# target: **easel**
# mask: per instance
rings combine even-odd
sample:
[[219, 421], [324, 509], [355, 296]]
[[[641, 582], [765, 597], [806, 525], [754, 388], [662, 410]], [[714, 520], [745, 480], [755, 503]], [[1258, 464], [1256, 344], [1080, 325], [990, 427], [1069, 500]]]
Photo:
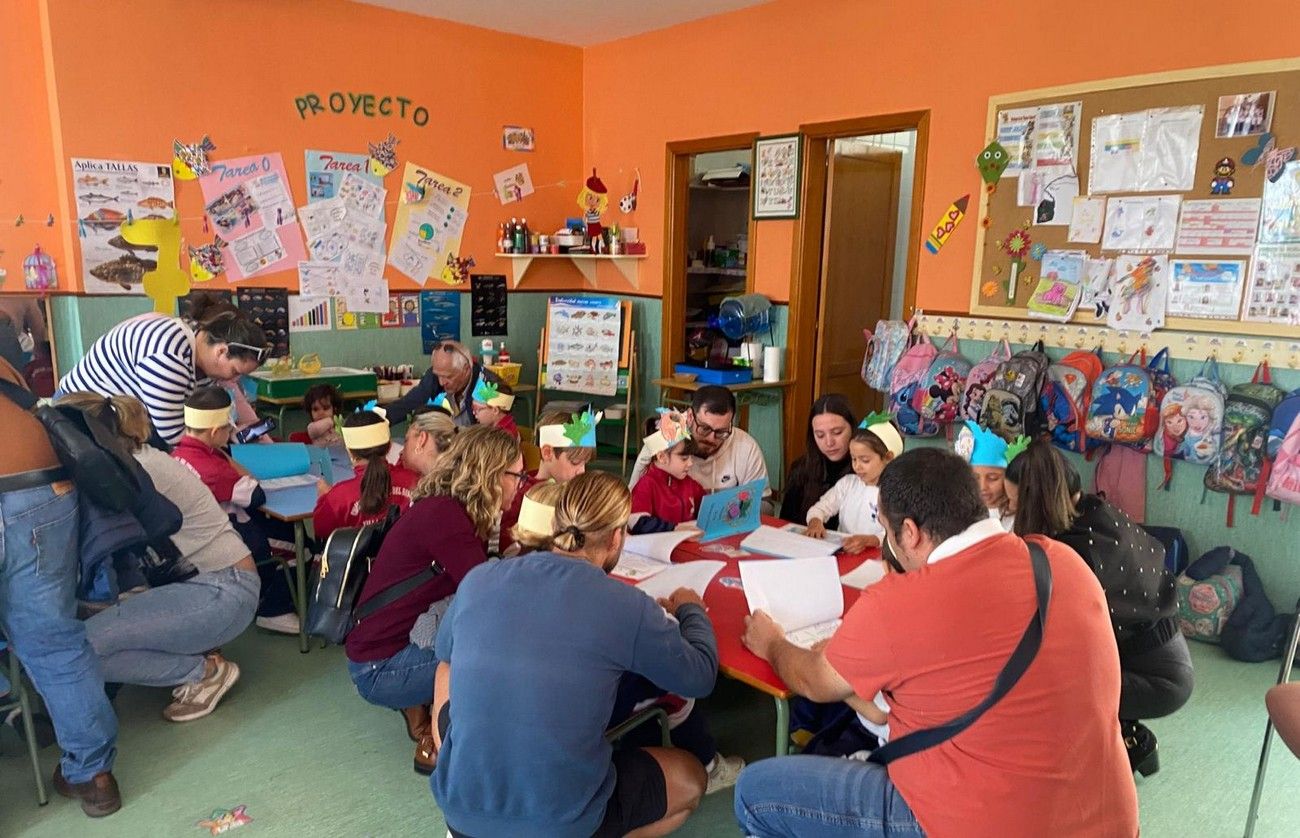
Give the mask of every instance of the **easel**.
[[[616, 373], [618, 385], [613, 397], [621, 398], [625, 413], [621, 419], [606, 418], [601, 421], [600, 427], [616, 427], [621, 425], [623, 430], [622, 445], [618, 449], [620, 460], [620, 474], [626, 477], [630, 446], [639, 443], [639, 434], [633, 438], [630, 429], [641, 426], [637, 399], [637, 363], [636, 332], [631, 327], [631, 302], [625, 301], [620, 303], [622, 331], [622, 352]], [[568, 391], [547, 385], [547, 352], [550, 321], [548, 306], [548, 316], [541, 333], [538, 350], [537, 397], [533, 422], [534, 429], [544, 409], [543, 392], [548, 391], [591, 399], [591, 394]], [[597, 442], [597, 454], [613, 452], [614, 446], [602, 446]]]

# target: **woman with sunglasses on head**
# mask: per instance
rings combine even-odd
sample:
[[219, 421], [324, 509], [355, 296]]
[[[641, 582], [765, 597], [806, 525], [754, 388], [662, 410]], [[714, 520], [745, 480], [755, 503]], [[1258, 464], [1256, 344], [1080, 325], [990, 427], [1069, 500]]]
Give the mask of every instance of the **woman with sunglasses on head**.
[[146, 313], [119, 323], [95, 341], [82, 359], [61, 379], [56, 396], [72, 392], [93, 392], [104, 396], [125, 395], [138, 399], [145, 406], [157, 439], [169, 445], [177, 442], [184, 430], [184, 401], [201, 384], [232, 381], [257, 369], [270, 352], [264, 330], [231, 305], [214, 297], [198, 297], [188, 320], [155, 313]]

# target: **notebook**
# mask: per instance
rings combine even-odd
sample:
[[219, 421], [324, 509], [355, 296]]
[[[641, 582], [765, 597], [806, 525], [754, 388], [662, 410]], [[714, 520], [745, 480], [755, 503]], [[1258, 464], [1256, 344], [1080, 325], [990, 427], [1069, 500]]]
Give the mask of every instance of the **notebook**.
[[669, 532], [627, 536], [619, 562], [611, 572], [612, 575], [636, 582], [646, 579], [667, 568], [671, 562], [671, 554], [680, 543], [698, 534], [695, 530], [673, 530]]
[[759, 479], [734, 488], [715, 492], [705, 496], [701, 503], [697, 524], [702, 533], [699, 540], [703, 543], [735, 535], [754, 531], [760, 524], [762, 494], [767, 484], [766, 479]]
[[843, 593], [836, 559], [832, 555], [778, 562], [767, 560], [740, 561], [738, 565], [746, 599], [750, 612], [765, 611], [781, 626], [790, 642], [805, 648], [831, 636], [838, 627], [844, 611]]
[[761, 525], [740, 543], [742, 548], [751, 552], [764, 554], [780, 558], [795, 559], [831, 556], [839, 549], [839, 544], [835, 541], [827, 539], [815, 539], [787, 530], [765, 525]]

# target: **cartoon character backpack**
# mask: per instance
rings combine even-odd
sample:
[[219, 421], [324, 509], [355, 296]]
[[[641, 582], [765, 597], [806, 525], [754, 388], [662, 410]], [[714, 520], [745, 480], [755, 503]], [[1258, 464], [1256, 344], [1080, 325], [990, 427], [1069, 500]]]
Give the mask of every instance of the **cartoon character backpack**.
[[896, 419], [902, 432], [914, 436], [936, 436], [940, 430], [936, 421], [924, 419], [913, 405], [918, 391], [924, 382], [938, 352], [929, 338], [924, 333], [916, 332], [912, 336], [910, 345], [894, 366], [889, 385], [890, 403], [889, 409]]
[[968, 376], [972, 367], [971, 362], [957, 351], [957, 337], [955, 331], [931, 363], [924, 378], [914, 394], [913, 407], [920, 415], [923, 420], [929, 420], [941, 425], [949, 424], [957, 419]]
[[[1178, 386], [1178, 382], [1170, 370], [1168, 347], [1160, 349], [1147, 365], [1147, 369], [1152, 379], [1153, 398], [1157, 409], [1161, 405], [1166, 394], [1172, 389]], [[1144, 451], [1149, 454], [1154, 448], [1154, 435], [1147, 443]], [[1142, 355], [1145, 356], [1145, 347], [1142, 351]]]
[[1235, 385], [1230, 391], [1225, 403], [1220, 454], [1206, 474], [1204, 482], [1206, 489], [1229, 494], [1226, 526], [1233, 526], [1235, 494], [1252, 494], [1256, 496], [1251, 514], [1258, 514], [1268, 479], [1267, 438], [1274, 410], [1286, 395], [1271, 383], [1271, 374], [1266, 362], [1259, 365], [1250, 383]]
[[1168, 489], [1172, 474], [1172, 460], [1182, 460], [1200, 465], [1210, 465], [1218, 459], [1226, 390], [1220, 379], [1216, 360], [1212, 357], [1204, 362], [1199, 372], [1186, 385], [1172, 387], [1160, 401], [1160, 425], [1152, 441], [1151, 453], [1164, 459], [1165, 477], [1162, 488]]
[[979, 423], [1009, 441], [1020, 435], [1035, 437], [1042, 431], [1046, 424], [1041, 412], [1040, 397], [1046, 382], [1050, 362], [1041, 340], [1029, 349], [1017, 353], [999, 366], [985, 393]]
[[894, 367], [908, 347], [910, 338], [915, 325], [914, 321], [880, 320], [873, 331], [864, 329], [863, 333], [867, 343], [861, 373], [862, 379], [869, 387], [885, 393], [892, 392], [890, 388]]
[[1149, 370], [1142, 363], [1135, 363], [1138, 356], [1136, 352], [1126, 363], [1113, 366], [1105, 370], [1094, 386], [1086, 424], [1086, 436], [1101, 443], [1122, 444], [1141, 449], [1156, 430], [1159, 416], [1159, 405], [1154, 393], [1154, 384]]
[[1062, 449], [1081, 453], [1086, 450], [1087, 438], [1084, 431], [1093, 385], [1102, 372], [1103, 364], [1097, 351], [1076, 351], [1067, 355], [1059, 362], [1050, 365], [1047, 374], [1048, 380], [1041, 398], [1042, 411], [1053, 443]]
[[964, 420], [978, 421], [982, 410], [984, 397], [990, 383], [1001, 364], [1010, 359], [1012, 355], [1008, 342], [1004, 337], [987, 357], [972, 367], [967, 377], [966, 386], [963, 392], [958, 418]]
[[1267, 445], [1273, 463], [1266, 491], [1267, 496], [1279, 502], [1300, 505], [1300, 390], [1289, 396], [1274, 410], [1273, 428], [1278, 427], [1278, 417], [1285, 410], [1293, 414], [1289, 429], [1274, 448], [1273, 442], [1276, 438], [1271, 429]]

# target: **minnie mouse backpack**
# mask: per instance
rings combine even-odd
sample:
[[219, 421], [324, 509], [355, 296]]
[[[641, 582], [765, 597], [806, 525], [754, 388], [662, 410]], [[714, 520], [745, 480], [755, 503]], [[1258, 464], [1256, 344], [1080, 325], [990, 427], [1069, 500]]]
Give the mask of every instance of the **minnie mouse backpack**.
[[968, 376], [972, 367], [971, 362], [957, 351], [957, 337], [955, 331], [931, 363], [924, 378], [914, 394], [912, 406], [924, 420], [929, 420], [941, 425], [950, 424], [957, 419]]
[[962, 396], [958, 419], [963, 420], [978, 421], [982, 410], [984, 396], [999, 367], [1013, 356], [1008, 342], [1005, 337], [985, 359], [974, 365], [967, 376], [965, 389]]

